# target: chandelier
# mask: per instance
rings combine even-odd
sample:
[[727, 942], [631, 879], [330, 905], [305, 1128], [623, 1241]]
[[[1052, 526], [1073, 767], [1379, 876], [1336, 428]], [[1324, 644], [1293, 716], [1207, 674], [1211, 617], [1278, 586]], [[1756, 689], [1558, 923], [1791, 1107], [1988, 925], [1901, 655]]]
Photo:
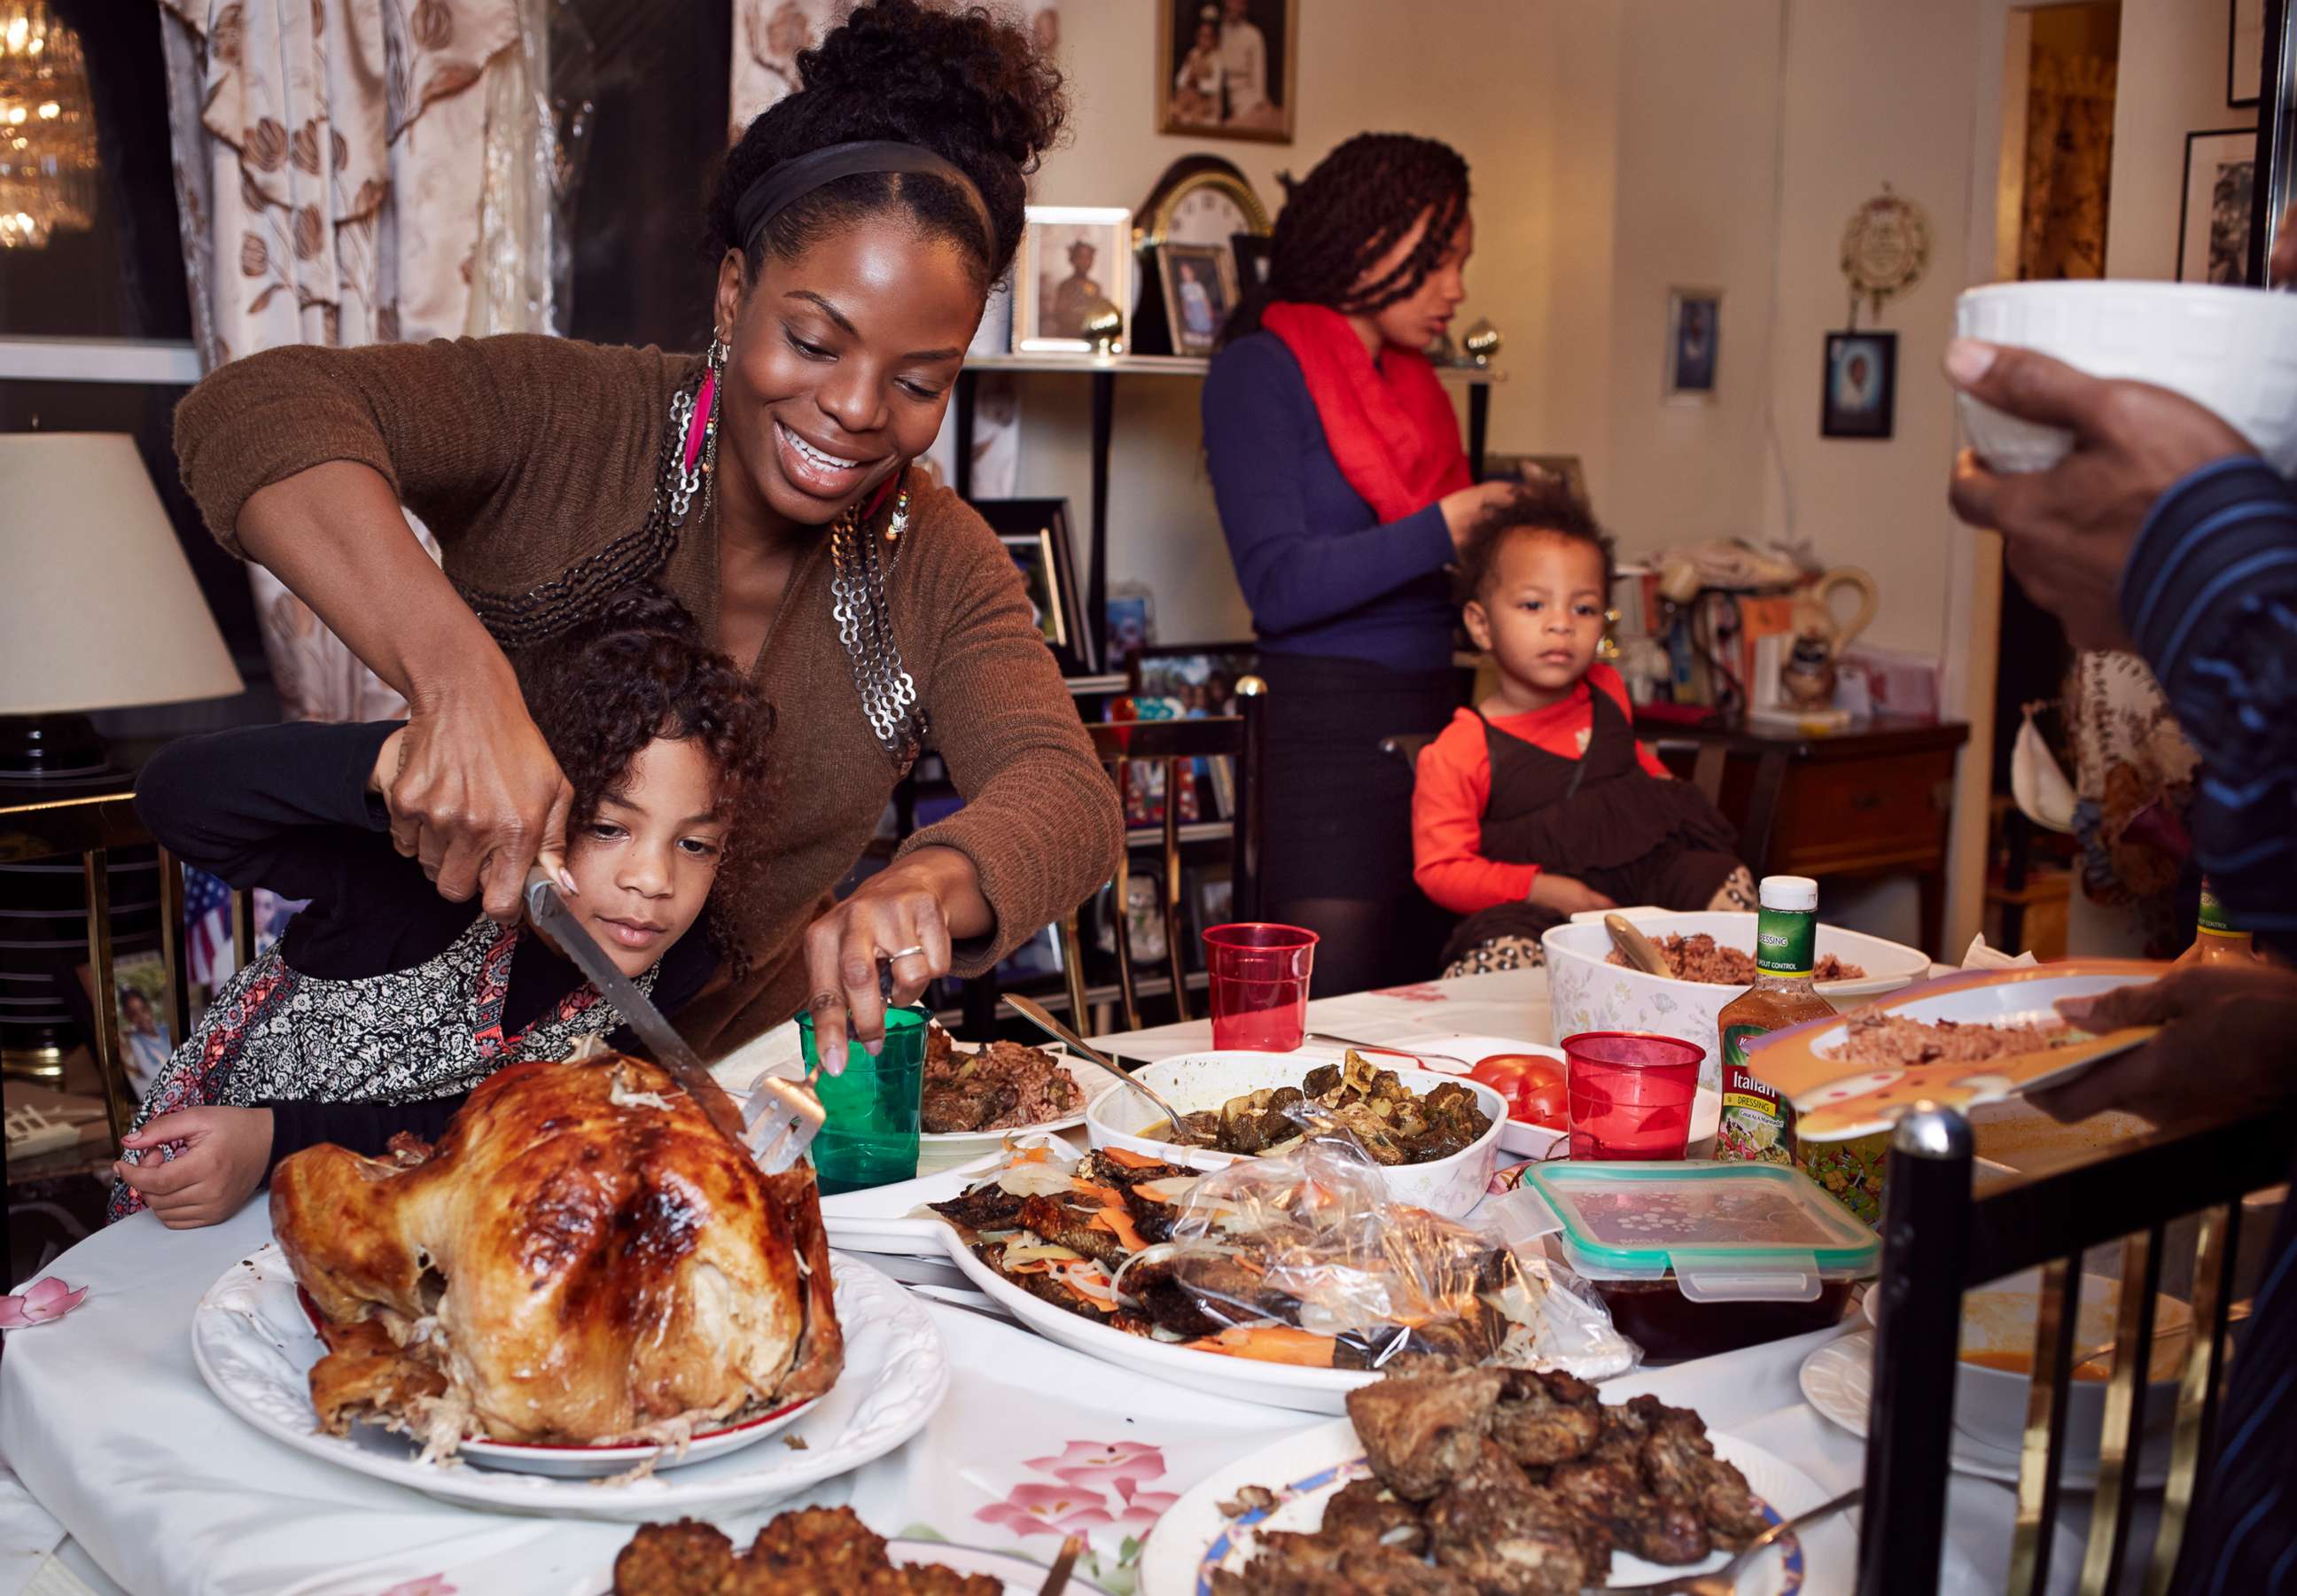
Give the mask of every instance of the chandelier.
[[99, 160], [95, 119], [79, 37], [54, 19], [42, 0], [0, 0], [0, 248], [40, 248], [56, 228], [87, 229], [94, 222]]

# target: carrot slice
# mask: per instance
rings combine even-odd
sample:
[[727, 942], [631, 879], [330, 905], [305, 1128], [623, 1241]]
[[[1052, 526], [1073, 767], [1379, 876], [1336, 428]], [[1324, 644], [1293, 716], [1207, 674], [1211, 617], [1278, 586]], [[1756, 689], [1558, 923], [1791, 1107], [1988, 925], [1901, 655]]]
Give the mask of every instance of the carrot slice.
[[1123, 1148], [1109, 1147], [1099, 1149], [1101, 1156], [1128, 1169], [1140, 1169], [1155, 1166], [1164, 1163], [1162, 1159]]
[[1336, 1345], [1332, 1338], [1291, 1326], [1233, 1327], [1186, 1344], [1198, 1349], [1276, 1363], [1326, 1369], [1332, 1367]]
[[1120, 1197], [1104, 1205], [1100, 1213], [1089, 1222], [1090, 1228], [1099, 1228], [1114, 1235], [1128, 1252], [1137, 1253], [1145, 1249], [1148, 1245], [1137, 1230]]

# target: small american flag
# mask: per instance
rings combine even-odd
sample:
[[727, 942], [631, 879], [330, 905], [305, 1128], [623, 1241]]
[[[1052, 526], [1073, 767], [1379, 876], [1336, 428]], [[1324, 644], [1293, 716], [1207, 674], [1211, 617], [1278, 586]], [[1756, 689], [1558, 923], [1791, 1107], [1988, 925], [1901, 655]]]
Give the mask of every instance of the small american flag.
[[230, 917], [232, 891], [222, 879], [188, 865], [185, 867], [185, 958], [190, 980], [213, 991], [232, 975], [236, 966]]

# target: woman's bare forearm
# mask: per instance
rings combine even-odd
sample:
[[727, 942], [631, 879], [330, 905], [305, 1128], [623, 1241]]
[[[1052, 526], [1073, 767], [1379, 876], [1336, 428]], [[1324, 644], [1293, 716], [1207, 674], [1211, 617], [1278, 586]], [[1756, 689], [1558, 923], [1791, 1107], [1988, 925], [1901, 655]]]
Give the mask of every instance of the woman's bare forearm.
[[498, 687], [513, 680], [506, 659], [442, 572], [422, 548], [387, 479], [367, 465], [342, 460], [314, 466], [259, 489], [244, 502], [235, 529], [245, 554], [274, 573], [381, 679], [419, 708], [480, 683]]

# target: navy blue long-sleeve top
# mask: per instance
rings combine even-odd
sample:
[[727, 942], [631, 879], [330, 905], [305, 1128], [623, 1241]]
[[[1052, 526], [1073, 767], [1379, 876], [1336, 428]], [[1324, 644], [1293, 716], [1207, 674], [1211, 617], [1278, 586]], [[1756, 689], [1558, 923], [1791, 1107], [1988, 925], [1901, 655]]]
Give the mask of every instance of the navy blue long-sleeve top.
[[1404, 670], [1439, 670], [1452, 662], [1453, 610], [1445, 571], [1454, 549], [1437, 504], [1385, 524], [1340, 473], [1297, 359], [1275, 334], [1262, 331], [1237, 341], [1214, 358], [1203, 388], [1202, 415], [1209, 473], [1237, 576], [1264, 650], [1352, 658]]
[[2297, 951], [2297, 491], [2260, 460], [2244, 455], [2217, 462], [2186, 477], [2157, 503], [2140, 532], [2124, 573], [2119, 599], [2128, 630], [2161, 683], [2179, 726], [2202, 756], [2191, 825], [2199, 863], [2238, 924], [2284, 951]]

